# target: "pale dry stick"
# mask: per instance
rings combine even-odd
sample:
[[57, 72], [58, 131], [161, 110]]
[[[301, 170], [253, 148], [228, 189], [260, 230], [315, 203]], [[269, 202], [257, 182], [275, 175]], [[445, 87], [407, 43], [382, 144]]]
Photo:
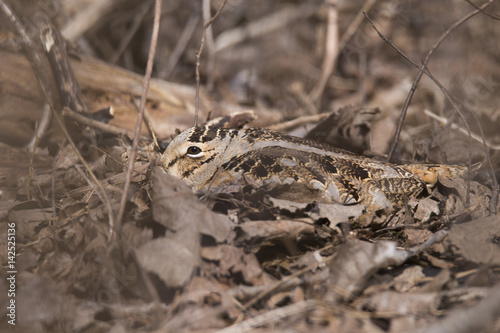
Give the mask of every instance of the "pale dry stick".
[[26, 32], [20, 20], [3, 0], [0, 0], [0, 8], [13, 26], [22, 39], [24, 52], [30, 61], [39, 82], [40, 86], [55, 119], [78, 158], [86, 169], [95, 185], [97, 190], [96, 192], [100, 199], [105, 205], [107, 209], [109, 228], [111, 237], [115, 222], [110, 201], [105, 192], [102, 186], [79, 151], [71, 137], [61, 117], [52, 104], [55, 99], [55, 97], [52, 91], [46, 87], [46, 82], [49, 82], [45, 72], [43, 63], [37, 50], [37, 46], [30, 36]]
[[168, 79], [178, 62], [182, 54], [186, 48], [195, 30], [197, 24], [200, 18], [200, 14], [198, 9], [196, 9], [189, 18], [178, 40], [167, 61], [164, 69], [160, 69], [159, 78]]
[[30, 142], [27, 146], [30, 152], [33, 152], [35, 149], [36, 141], [40, 140], [39, 139], [44, 137], [49, 127], [52, 118], [51, 116], [51, 112], [50, 108], [48, 104], [45, 104], [43, 110], [42, 116], [40, 120], [39, 119], [38, 127], [35, 131], [34, 135]]
[[345, 32], [342, 36], [339, 43], [339, 50], [343, 50], [345, 46], [347, 43], [355, 33], [363, 21], [364, 14], [363, 13], [368, 11], [373, 7], [376, 2], [376, 0], [367, 0], [364, 4], [359, 12], [358, 12], [353, 20], [350, 24]]
[[442, 229], [432, 234], [422, 243], [420, 244], [405, 250], [408, 255], [408, 257], [405, 261], [411, 257], [415, 256], [419, 254], [428, 249], [435, 244], [440, 243], [447, 237], [448, 233], [445, 229]]
[[147, 97], [153, 66], [159, 30], [161, 13], [161, 0], [155, 0], [154, 21], [152, 34], [146, 71], [143, 82], [143, 89], [141, 97], [139, 109], [134, 136], [130, 153], [129, 158], [127, 172], [124, 185], [118, 213], [116, 220], [116, 228], [117, 232], [121, 230], [122, 221], [130, 187], [130, 184], [134, 168], [135, 159], [137, 152], [139, 140]]
[[248, 24], [244, 26], [225, 31], [219, 34], [215, 42], [215, 49], [218, 52], [249, 39], [255, 38], [273, 32], [299, 20], [305, 19], [313, 15], [317, 10], [317, 6], [309, 4], [306, 0], [302, 5], [295, 7], [288, 7], [268, 15], [254, 22]]
[[[213, 30], [211, 26], [207, 26], [206, 39], [208, 52], [207, 69], [207, 81], [206, 85], [208, 91], [212, 91], [214, 83], [215, 61], [215, 57], [216, 53], [215, 48], [215, 43], [213, 34]], [[211, 0], [202, 0], [202, 13], [204, 22], [208, 22], [210, 20], [211, 16], [210, 10], [211, 6]]]
[[268, 127], [269, 129], [279, 131], [285, 131], [289, 130], [294, 129], [302, 125], [313, 122], [318, 122], [324, 120], [332, 113], [328, 112], [327, 113], [323, 113], [305, 116], [302, 116], [289, 121], [272, 125]]
[[[327, 53], [324, 60], [323, 65], [321, 72], [321, 76], [315, 88], [320, 88], [319, 85], [321, 82], [323, 85], [321, 91], [312, 91], [311, 96], [313, 97], [313, 101], [319, 100], [329, 79], [333, 73], [333, 70], [337, 59], [340, 52], [355, 33], [363, 20], [363, 12], [371, 9], [376, 2], [376, 0], [367, 0], [361, 9], [350, 24], [338, 43], [338, 48], [337, 46], [335, 51], [331, 46], [329, 51], [329, 43], [333, 44], [334, 40], [328, 35], [330, 32], [330, 14], [329, 12], [328, 24], [329, 26], [326, 38], [327, 42]], [[322, 69], [326, 67], [325, 62], [329, 62], [331, 68], [330, 73], [328, 73]], [[315, 98], [315, 94], [320, 94]], [[339, 37], [335, 35], [336, 39]]]
[[311, 299], [302, 301], [266, 312], [236, 324], [230, 326], [215, 332], [218, 333], [240, 333], [252, 331], [254, 329], [269, 324], [277, 323], [288, 317], [296, 317], [299, 315], [303, 315], [313, 310], [318, 307], [326, 307], [321, 301]]
[[328, 18], [327, 22], [326, 45], [325, 58], [324, 56], [320, 77], [310, 94], [311, 99], [315, 105], [319, 105], [320, 100], [327, 82], [334, 70], [339, 52], [339, 40], [338, 17], [337, 0], [326, 0], [326, 4], [328, 7]]
[[[108, 178], [101, 180], [100, 181], [101, 186], [110, 186], [108, 185], [113, 184], [116, 186], [123, 184], [125, 180], [126, 172], [121, 172], [123, 173], [116, 174]], [[67, 194], [69, 197], [73, 197], [81, 195], [86, 193], [91, 190], [92, 190], [92, 186], [83, 186], [78, 188], [70, 190]], [[142, 174], [144, 175], [147, 171], [151, 164], [152, 163], [148, 162], [141, 166], [140, 166], [135, 170], [138, 175]], [[141, 177], [136, 175], [134, 179], [136, 178], [141, 179]], [[124, 162], [120, 164], [125, 164]]]
[[318, 112], [318, 108], [310, 97], [304, 90], [304, 86], [301, 82], [297, 81], [290, 85], [288, 89], [294, 96], [302, 106], [301, 110], [305, 113], [311, 115], [317, 114]]
[[114, 53], [111, 58], [110, 63], [115, 64], [118, 60], [127, 47], [138, 30], [145, 16], [149, 11], [152, 5], [152, 2], [145, 2], [134, 17], [134, 19], [131, 26], [125, 34], [125, 35], [121, 37], [120, 45], [119, 45], [117, 50]]
[[81, 124], [112, 134], [117, 135], [125, 135], [133, 138], [134, 133], [131, 131], [122, 128], [89, 118], [70, 109], [66, 107], [62, 110], [62, 115], [73, 119]]
[[30, 192], [30, 186], [31, 180], [33, 173], [33, 162], [37, 145], [39, 140], [38, 133], [38, 121], [36, 121], [35, 124], [35, 135], [33, 144], [33, 148], [31, 152], [29, 163], [28, 173], [28, 177], [26, 185], [27, 197], [28, 201], [32, 200], [31, 199]]
[[[431, 111], [427, 109], [424, 109], [424, 113], [428, 116], [439, 122], [444, 125], [446, 125], [450, 124], [449, 120], [443, 117], [437, 115]], [[470, 135], [469, 134], [466, 129], [454, 123], [451, 123], [451, 127], [452, 129], [457, 130], [462, 133], [466, 135]], [[473, 140], [477, 141], [475, 142], [483, 143], [483, 141], [482, 137], [477, 134], [473, 132], [470, 134]], [[500, 150], [500, 145], [496, 145], [491, 143], [487, 141], [485, 141], [486, 146], [490, 149], [495, 150]]]
[[67, 22], [65, 28], [64, 26], [61, 30], [62, 35], [67, 39], [73, 40], [82, 35], [88, 30], [93, 27], [94, 27], [98, 20], [104, 16], [111, 11], [118, 1], [115, 0], [103, 0], [99, 1], [94, 1], [90, 2], [88, 6], [78, 12], [77, 15]]
[[195, 72], [196, 76], [196, 85], [195, 108], [195, 113], [194, 126], [197, 126], [198, 122], [199, 104], [200, 79], [199, 69], [200, 65], [200, 59], [203, 49], [205, 41], [207, 29], [218, 17], [222, 11], [224, 7], [228, 0], [224, 0], [215, 15], [208, 21], [204, 24], [202, 37], [200, 43], [200, 47], [197, 53], [196, 58]]

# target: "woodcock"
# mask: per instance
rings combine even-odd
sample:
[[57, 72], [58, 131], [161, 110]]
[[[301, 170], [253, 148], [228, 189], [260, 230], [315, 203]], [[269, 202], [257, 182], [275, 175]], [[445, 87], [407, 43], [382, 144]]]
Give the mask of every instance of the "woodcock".
[[246, 185], [261, 186], [269, 184], [294, 185], [292, 184], [306, 185], [312, 194], [303, 201], [336, 202], [346, 204], [363, 203], [368, 214], [382, 209], [393, 212], [403, 207], [409, 198], [416, 196], [425, 189], [427, 185], [434, 185], [439, 177], [450, 178], [465, 175], [467, 167], [457, 166], [416, 164], [398, 165], [380, 162], [323, 144], [269, 130], [257, 128], [248, 128], [237, 130], [201, 126], [191, 128], [178, 135], [168, 146], [161, 159], [161, 165], [167, 173], [184, 180], [193, 189], [203, 191], [231, 185]]

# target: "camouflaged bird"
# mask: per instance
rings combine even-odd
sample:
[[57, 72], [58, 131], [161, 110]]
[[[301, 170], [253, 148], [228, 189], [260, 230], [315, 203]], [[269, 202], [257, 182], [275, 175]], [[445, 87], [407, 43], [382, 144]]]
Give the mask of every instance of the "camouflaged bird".
[[373, 213], [381, 209], [393, 212], [403, 207], [409, 198], [416, 196], [425, 189], [427, 185], [434, 185], [439, 177], [450, 178], [465, 175], [467, 167], [436, 165], [397, 165], [380, 162], [323, 144], [269, 130], [257, 128], [248, 128], [237, 130], [201, 126], [191, 128], [178, 135], [168, 146], [161, 159], [161, 165], [167, 173], [184, 180], [191, 188], [203, 191], [233, 185], [245, 185], [260, 186], [271, 184], [291, 185], [295, 184], [306, 185], [313, 195], [302, 199], [307, 202], [317, 201], [331, 203], [355, 204], [360, 203], [365, 204], [367, 213]]

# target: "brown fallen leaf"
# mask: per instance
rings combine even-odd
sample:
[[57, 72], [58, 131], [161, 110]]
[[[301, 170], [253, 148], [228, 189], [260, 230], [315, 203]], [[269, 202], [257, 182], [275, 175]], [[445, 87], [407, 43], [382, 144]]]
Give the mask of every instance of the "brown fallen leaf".
[[156, 273], [168, 287], [175, 288], [185, 285], [191, 278], [201, 259], [200, 255], [201, 241], [200, 235], [202, 231], [220, 241], [225, 239], [228, 235], [230, 230], [230, 223], [228, 218], [212, 212], [202, 203], [198, 199], [187, 186], [184, 182], [174, 177], [166, 175], [160, 167], [155, 167], [153, 171], [153, 198], [152, 207], [154, 220], [166, 227], [165, 237], [155, 239], [141, 246], [137, 251], [137, 256], [140, 263], [147, 270]]
[[262, 269], [254, 254], [246, 254], [243, 248], [239, 248], [229, 245], [220, 245], [213, 247], [203, 247], [201, 252], [204, 259], [219, 262], [219, 274], [230, 276], [237, 273], [241, 273], [245, 282], [252, 285], [260, 284], [263, 273]]
[[496, 265], [500, 265], [500, 250], [498, 244], [498, 239], [500, 236], [500, 218], [497, 216], [492, 216], [481, 219], [475, 220], [465, 223], [453, 225], [450, 229], [446, 243], [452, 250], [466, 259], [477, 264]]

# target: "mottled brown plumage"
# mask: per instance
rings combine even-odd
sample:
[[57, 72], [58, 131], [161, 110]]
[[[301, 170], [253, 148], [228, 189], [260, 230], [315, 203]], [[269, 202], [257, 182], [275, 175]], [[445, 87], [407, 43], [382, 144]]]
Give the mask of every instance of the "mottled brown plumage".
[[252, 128], [233, 130], [201, 126], [188, 129], [175, 138], [162, 156], [161, 163], [166, 172], [184, 180], [194, 189], [204, 191], [210, 188], [218, 188], [235, 184], [240, 185], [247, 184], [258, 186], [270, 184], [302, 184], [311, 190], [311, 197], [302, 198], [306, 201], [338, 202], [348, 204], [363, 203], [369, 212], [380, 210], [394, 211], [401, 208], [409, 198], [416, 196], [429, 184], [433, 185], [439, 177], [451, 178], [462, 175], [466, 172], [466, 167], [435, 165], [397, 165], [380, 162], [320, 143], [264, 129]]

